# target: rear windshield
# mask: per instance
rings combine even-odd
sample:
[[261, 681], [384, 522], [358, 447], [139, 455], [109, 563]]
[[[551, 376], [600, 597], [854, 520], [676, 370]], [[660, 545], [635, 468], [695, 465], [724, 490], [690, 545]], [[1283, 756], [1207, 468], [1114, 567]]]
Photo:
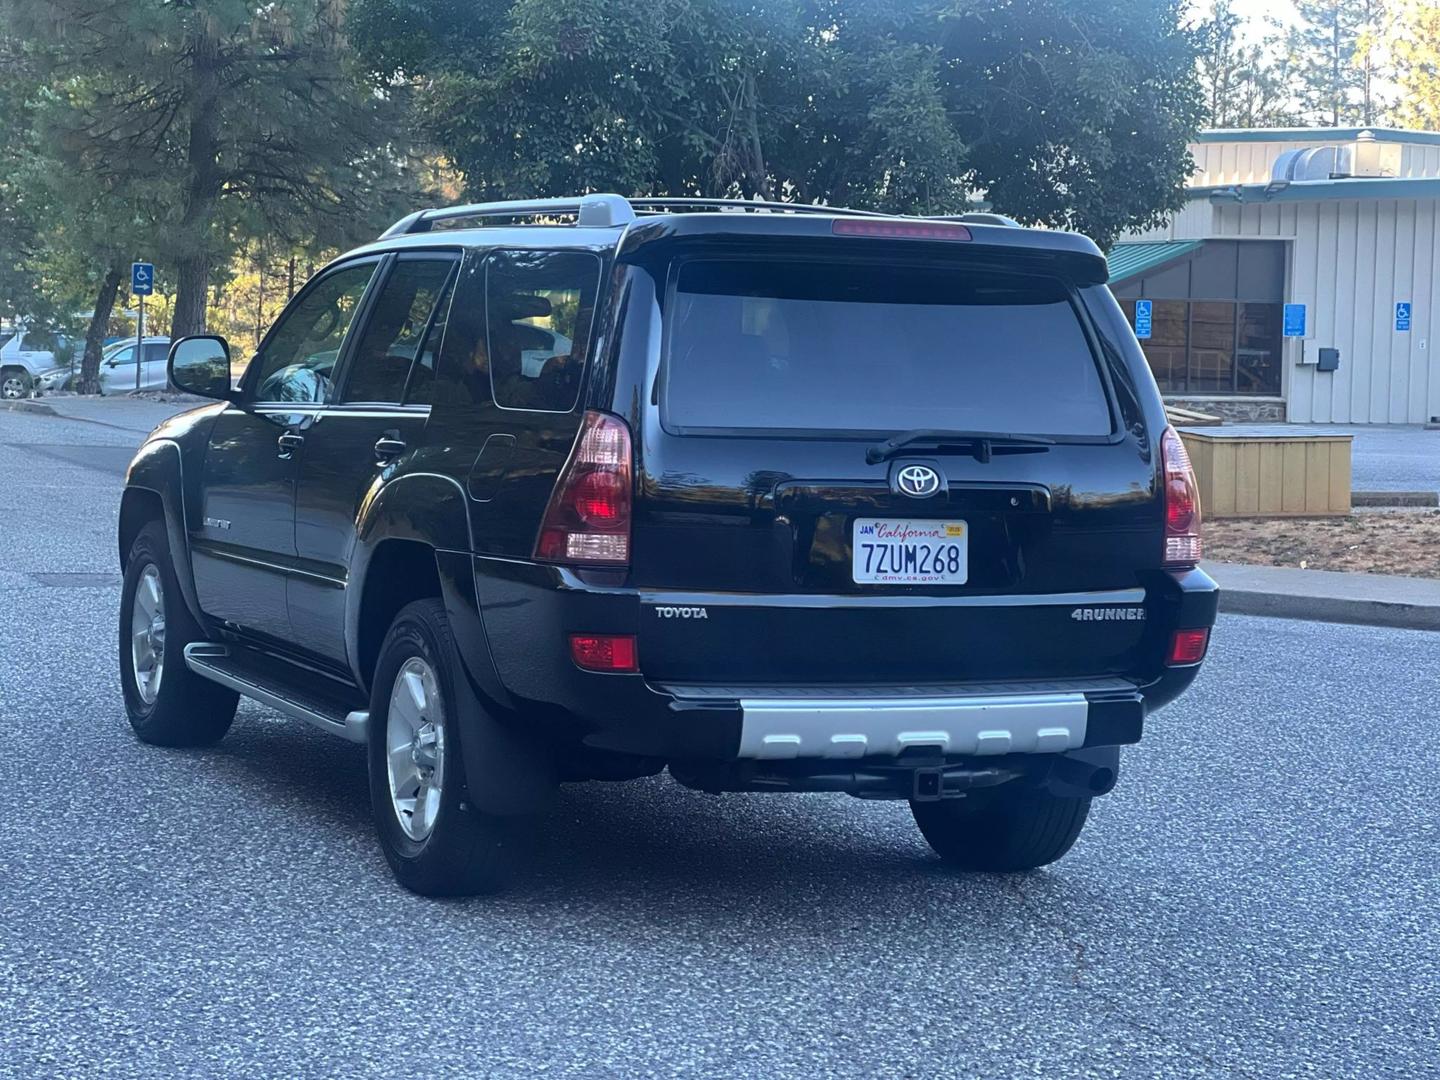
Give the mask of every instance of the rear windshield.
[[663, 419], [670, 429], [892, 432], [921, 428], [1063, 436], [1109, 436], [1112, 418], [1098, 368], [1065, 284], [1054, 278], [998, 273], [990, 269], [800, 261], [698, 260], [682, 264], [667, 321], [668, 343], [663, 382]]

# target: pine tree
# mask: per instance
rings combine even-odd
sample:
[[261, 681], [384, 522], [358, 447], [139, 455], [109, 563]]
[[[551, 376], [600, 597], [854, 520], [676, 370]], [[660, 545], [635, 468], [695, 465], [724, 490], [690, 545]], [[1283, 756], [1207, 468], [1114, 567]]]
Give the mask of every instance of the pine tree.
[[1289, 125], [1295, 122], [1289, 71], [1284, 50], [1277, 50], [1274, 37], [1262, 43], [1246, 40], [1246, 22], [1234, 11], [1231, 0], [1212, 0], [1212, 5], [1195, 30], [1199, 52], [1197, 72], [1206, 104], [1208, 125], [1220, 128], [1245, 128]]
[[1376, 91], [1379, 78], [1379, 56], [1373, 45], [1383, 19], [1383, 0], [1297, 0], [1296, 7], [1302, 24], [1289, 30], [1285, 43], [1288, 62], [1294, 76], [1303, 113], [1312, 122], [1334, 126], [1375, 124], [1381, 110]]
[[345, 0], [275, 0], [260, 5], [245, 0], [143, 0], [97, 5], [91, 0], [0, 0], [0, 16], [31, 49], [59, 106], [49, 112], [51, 134], [76, 174], [112, 178], [129, 193], [147, 189], [163, 211], [153, 245], [159, 261], [173, 267], [177, 294], [173, 332], [178, 335], [203, 331], [210, 271], [227, 252], [233, 225], [244, 217], [252, 228], [273, 228], [288, 236], [300, 231], [331, 244], [365, 237], [400, 209], [402, 151], [391, 146], [385, 99], [358, 83], [350, 68], [343, 24]]

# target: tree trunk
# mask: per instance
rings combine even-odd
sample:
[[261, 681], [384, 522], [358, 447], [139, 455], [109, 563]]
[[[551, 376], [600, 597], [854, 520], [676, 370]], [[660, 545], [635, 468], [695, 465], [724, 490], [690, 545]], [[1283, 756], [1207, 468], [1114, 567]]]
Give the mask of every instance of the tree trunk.
[[209, 251], [191, 252], [177, 261], [176, 301], [172, 323], [172, 336], [176, 338], [205, 332], [210, 258]]
[[744, 87], [745, 117], [748, 147], [748, 170], [751, 174], [751, 188], [759, 197], [767, 201], [774, 201], [774, 194], [765, 160], [759, 131], [758, 110], [758, 92], [753, 74], [746, 74]]
[[257, 292], [253, 348], [258, 350], [263, 333], [264, 321], [265, 287], [265, 278], [266, 272], [263, 251], [257, 251], [256, 259], [257, 281]]
[[123, 262], [115, 261], [106, 271], [101, 283], [87, 332], [78, 389], [82, 393], [92, 394], [99, 392], [99, 377], [98, 372], [107, 329], [124, 273]]
[[212, 224], [223, 187], [223, 178], [217, 165], [219, 146], [219, 105], [221, 91], [221, 60], [217, 43], [200, 32], [191, 39], [190, 48], [193, 82], [189, 104], [190, 131], [186, 151], [188, 181], [185, 186], [185, 205], [180, 224], [182, 252], [177, 261], [178, 279], [172, 334], [175, 338], [205, 332], [208, 284], [213, 252]]

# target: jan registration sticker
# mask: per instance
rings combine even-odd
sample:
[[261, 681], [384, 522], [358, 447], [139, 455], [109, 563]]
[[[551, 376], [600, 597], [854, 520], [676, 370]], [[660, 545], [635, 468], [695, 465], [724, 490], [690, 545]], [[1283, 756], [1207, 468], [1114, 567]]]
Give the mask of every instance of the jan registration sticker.
[[968, 577], [968, 527], [965, 521], [947, 521], [861, 518], [855, 522], [852, 537], [852, 578], [856, 583], [923, 584], [963, 585]]

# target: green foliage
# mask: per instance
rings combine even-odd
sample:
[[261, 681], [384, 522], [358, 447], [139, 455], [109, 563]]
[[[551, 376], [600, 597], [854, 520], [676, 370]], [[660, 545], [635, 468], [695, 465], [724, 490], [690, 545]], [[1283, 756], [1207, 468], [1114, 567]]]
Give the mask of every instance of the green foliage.
[[1388, 11], [1384, 35], [1387, 51], [1393, 65], [1392, 76], [1398, 93], [1392, 121], [1400, 126], [1428, 130], [1440, 130], [1440, 6], [1426, 0], [1397, 0]]
[[1184, 145], [1200, 120], [1193, 69], [1195, 42], [1180, 26], [1180, 5], [1166, 0], [1021, 0], [1002, 6], [978, 0], [353, 0], [350, 26], [360, 56], [380, 79], [413, 99], [418, 124], [464, 176], [468, 195], [477, 198], [553, 195], [604, 189], [629, 194], [777, 196], [902, 211], [955, 212], [979, 196], [1030, 222], [1083, 229], [1106, 243], [1124, 228], [1149, 225], [1175, 204], [1190, 162]]

